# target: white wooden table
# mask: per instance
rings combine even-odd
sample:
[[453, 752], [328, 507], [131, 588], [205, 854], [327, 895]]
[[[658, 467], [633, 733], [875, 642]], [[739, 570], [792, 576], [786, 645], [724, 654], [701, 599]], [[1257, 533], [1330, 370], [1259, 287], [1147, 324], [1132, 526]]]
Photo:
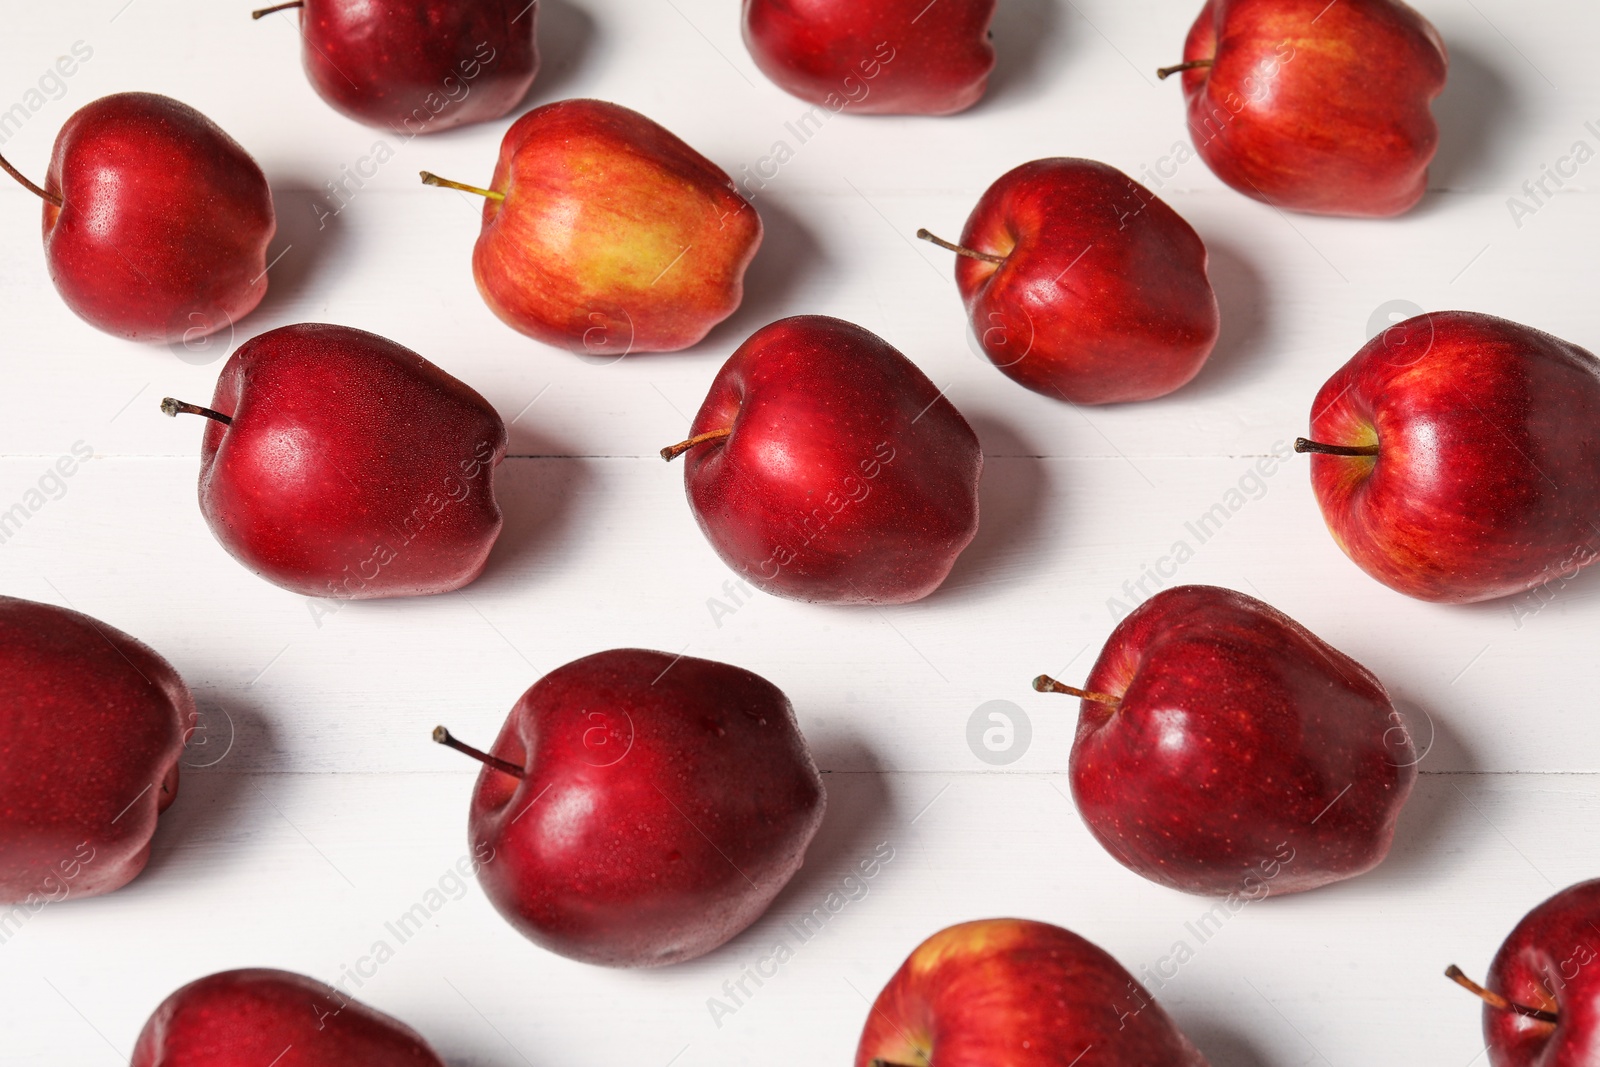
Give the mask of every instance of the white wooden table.
[[[205, 403], [227, 347], [179, 356], [103, 337], [68, 313], [46, 279], [33, 200], [0, 188], [0, 509], [25, 499], [57, 457], [85, 441], [96, 455], [0, 546], [0, 591], [79, 608], [141, 637], [170, 658], [195, 689], [208, 719], [144, 876], [115, 895], [51, 907], [0, 946], [0, 1049], [7, 1064], [124, 1064], [141, 1024], [162, 996], [195, 976], [242, 965], [277, 965], [331, 981], [358, 972], [358, 996], [419, 1028], [454, 1066], [847, 1064], [870, 999], [919, 939], [954, 921], [1013, 913], [1070, 926], [1140, 972], [1216, 1066], [1468, 1064], [1482, 1056], [1477, 1003], [1440, 977], [1451, 961], [1478, 975], [1518, 917], [1557, 888], [1600, 873], [1600, 732], [1594, 724], [1600, 572], [1553, 588], [1546, 598], [1455, 608], [1418, 604], [1375, 584], [1344, 558], [1323, 529], [1301, 457], [1262, 482], [1173, 580], [1225, 584], [1264, 597], [1376, 671], [1432, 742], [1390, 860], [1370, 877], [1244, 909], [1178, 969], [1165, 960], [1208, 905], [1127, 874], [1089, 838], [1066, 795], [1074, 703], [1030, 692], [1035, 673], [1082, 676], [1112, 625], [1108, 606], [1279, 443], [1303, 433], [1313, 392], [1397, 306], [1476, 309], [1517, 319], [1595, 349], [1599, 161], [1517, 226], [1506, 198], [1581, 141], [1600, 148], [1600, 13], [1589, 0], [1427, 0], [1453, 56], [1431, 193], [1397, 222], [1286, 218], [1225, 188], [1195, 159], [1158, 190], [1208, 242], [1225, 325], [1215, 358], [1189, 388], [1155, 403], [1079, 411], [1020, 389], [974, 354], [945, 254], [911, 239], [918, 225], [953, 236], [986, 185], [1015, 164], [1047, 155], [1092, 156], [1138, 176], [1186, 140], [1180, 89], [1152, 72], [1177, 59], [1199, 0], [1004, 0], [995, 33], [1002, 60], [987, 101], [950, 119], [832, 118], [756, 195], [768, 229], [743, 309], [693, 351], [600, 365], [540, 346], [504, 328], [479, 301], [468, 269], [479, 205], [416, 182], [423, 167], [466, 181], [487, 179], [506, 122], [405, 142], [344, 120], [317, 100], [300, 71], [292, 15], [251, 23], [246, 0], [77, 0], [11, 5], [0, 41], [0, 104], [30, 111], [2, 148], [23, 171], [41, 177], [58, 127], [78, 107], [115, 90], [157, 90], [198, 106], [248, 147], [272, 179], [281, 223], [269, 296], [234, 339], [308, 319], [361, 326], [411, 346], [481, 390], [515, 425], [498, 486], [508, 525], [484, 578], [457, 596], [353, 605], [318, 620], [303, 600], [252, 577], [215, 545], [195, 506], [199, 425], [160, 416], [163, 394]], [[805, 868], [757, 926], [711, 957], [657, 973], [614, 972], [564, 961], [517, 938], [474, 886], [454, 886], [475, 766], [428, 742], [435, 722], [486, 744], [523, 688], [568, 659], [618, 645], [684, 651], [753, 668], [789, 692], [826, 773], [830, 814]], [[760, 324], [802, 311], [839, 315], [880, 333], [922, 365], [977, 428], [987, 453], [981, 532], [944, 589], [924, 603], [887, 610], [821, 609], [760, 596], [717, 620], [708, 605], [730, 575], [702, 539], [658, 447], [681, 438], [720, 361]], [[742, 48], [734, 0], [544, 0], [544, 69], [528, 103], [592, 94], [644, 110], [737, 176], [755, 168], [807, 106], [766, 82]], [[894, 850], [880, 876], [733, 1013], [714, 1021], [707, 1005], [883, 841]], [[968, 747], [968, 720], [988, 701], [1009, 701], [1031, 721], [1031, 743], [1013, 763], [990, 765]], [[333, 183], [383, 140], [394, 154], [321, 229]], [[80, 40], [93, 54], [51, 99], [27, 93]], [[384, 924], [424, 899], [442, 900], [430, 926], [399, 945]], [[367, 958], [381, 939], [395, 955], [377, 968]]]

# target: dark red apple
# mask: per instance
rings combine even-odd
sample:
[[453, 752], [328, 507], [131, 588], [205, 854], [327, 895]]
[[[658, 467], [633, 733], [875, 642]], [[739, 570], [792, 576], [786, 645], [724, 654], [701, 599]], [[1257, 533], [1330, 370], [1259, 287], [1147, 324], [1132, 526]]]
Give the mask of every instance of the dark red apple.
[[1177, 389], [1196, 375], [1216, 343], [1220, 327], [1217, 301], [1206, 274], [1207, 249], [1193, 229], [1154, 193], [1111, 166], [1084, 159], [1054, 158], [1029, 162], [1005, 174], [985, 192], [967, 222], [958, 246], [920, 230], [918, 236], [957, 252], [956, 277], [974, 332], [985, 353], [1007, 375], [1031, 389], [1072, 403], [1094, 404], [1152, 399]]
[[196, 340], [236, 323], [259, 304], [267, 289], [266, 250], [277, 226], [266, 177], [246, 151], [201, 113], [175, 100], [150, 93], [122, 93], [97, 100], [72, 115], [57, 137], [44, 188], [37, 187], [0, 158], [0, 167], [44, 200], [43, 235], [49, 273], [66, 304], [82, 319], [107, 332], [131, 340], [159, 343]]
[[924, 941], [897, 971], [872, 1005], [858, 1045], [854, 1067], [1124, 1067], [1206, 1067], [1206, 1060], [1133, 976], [1098, 946], [1058, 926], [1023, 919], [990, 919], [950, 926]]
[[762, 0], [743, 0], [743, 37], [756, 65], [775, 83], [793, 95], [833, 110], [872, 114], [950, 114], [973, 106], [983, 95], [996, 60], [989, 30], [997, 0]]
[[378, 335], [341, 326], [302, 323], [264, 333], [241, 346], [222, 367], [210, 410], [167, 398], [162, 411], [206, 415], [199, 485], [200, 507], [217, 539], [235, 558], [269, 581], [308, 597], [357, 599], [435, 594], [461, 588], [480, 575], [503, 523], [493, 489], [493, 470], [505, 456], [506, 430], [498, 414], [477, 392], [416, 353]]
[[1483, 998], [1483, 1030], [1490, 1067], [1587, 1067], [1600, 1061], [1600, 880], [1590, 880], [1562, 890], [1529, 912], [1506, 938], [1491, 964], [1486, 989], [1470, 980], [1454, 965], [1445, 974]]
[[133, 1053], [131, 1067], [445, 1067], [421, 1036], [399, 1021], [350, 998], [330, 986], [298, 974], [272, 969], [242, 969], [213, 974], [175, 990], [156, 1010], [142, 1029]]
[[1423, 197], [1439, 133], [1429, 105], [1444, 87], [1448, 63], [1445, 45], [1434, 27], [1419, 12], [1396, 0], [1208, 0], [1189, 33], [1180, 65], [1159, 71], [1162, 77], [1182, 70], [1190, 131], [1198, 153], [1225, 184], [1282, 209], [1345, 216], [1393, 216], [1408, 210]]
[[485, 761], [472, 801], [469, 833], [475, 855], [489, 857], [477, 874], [495, 908], [523, 935], [551, 951], [586, 962], [631, 968], [669, 964], [704, 955], [757, 920], [799, 867], [823, 816], [823, 786], [787, 698], [769, 682], [736, 666], [650, 651], [614, 650], [579, 659], [547, 674], [517, 701], [489, 755], [461, 744], [440, 726], [434, 739]]
[[1415, 781], [1417, 757], [1404, 721], [1373, 674], [1269, 605], [1231, 590], [1198, 585], [1171, 588], [1153, 596], [1118, 623], [1081, 690], [1041, 676], [1034, 687], [1083, 698], [1068, 770], [1074, 799], [1093, 836], [1124, 865], [1154, 882], [1187, 892], [1248, 898], [1307, 890], [1364, 873], [1380, 863], [1390, 848], [1396, 819]]
[[1311, 479], [1326, 525], [1344, 552], [1372, 576], [1402, 593], [1425, 600], [1463, 603], [1516, 594], [1572, 572], [1600, 556], [1600, 361], [1582, 348], [1515, 322], [1470, 312], [1436, 312], [1404, 321], [1372, 339], [1321, 388], [1312, 407], [1310, 439], [1297, 440], [1296, 450], [1311, 453]]
[[978, 529], [978, 484], [983, 462], [978, 439], [958, 411], [913, 363], [882, 339], [857, 325], [824, 316], [796, 316], [768, 325], [753, 335], [724, 363], [692, 425], [690, 439], [661, 451], [667, 460], [686, 453], [685, 487], [696, 520], [720, 557], [751, 584], [775, 595], [823, 603], [904, 603], [925, 597], [941, 584]]
[[743, 276], [761, 241], [762, 226], [756, 211], [735, 189], [729, 176], [669, 131], [634, 111], [603, 101], [579, 99], [547, 105], [524, 115], [506, 132], [490, 188], [480, 189], [423, 172], [424, 183], [465, 190], [485, 197], [482, 229], [473, 254], [473, 273], [485, 302], [508, 325], [545, 343], [594, 356], [680, 350], [698, 342], [743, 301]]
[[296, 0], [256, 11], [254, 17], [298, 7], [304, 69], [317, 93], [336, 110], [358, 121], [410, 136], [503, 117], [519, 104], [531, 86], [540, 65], [536, 40], [537, 0]]
[[5, 699], [0, 708], [0, 904], [15, 905], [0, 924], [0, 936], [17, 932], [11, 921], [24, 922], [49, 903], [107, 893], [124, 886], [144, 869], [159, 816], [175, 800], [185, 733], [197, 714], [191, 694], [173, 668], [153, 650], [126, 634], [76, 611], [10, 597], [0, 597], [0, 679], [4, 679]]

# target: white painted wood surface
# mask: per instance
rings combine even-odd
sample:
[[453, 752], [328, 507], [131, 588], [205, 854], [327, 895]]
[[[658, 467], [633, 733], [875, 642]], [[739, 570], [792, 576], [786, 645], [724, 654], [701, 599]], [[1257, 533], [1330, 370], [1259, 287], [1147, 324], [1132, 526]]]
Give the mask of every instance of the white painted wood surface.
[[[82, 0], [13, 6], [0, 39], [0, 104], [36, 110], [2, 145], [19, 168], [42, 175], [56, 130], [75, 108], [114, 90], [163, 91], [201, 108], [253, 152], [273, 181], [281, 221], [271, 293], [234, 340], [292, 321], [334, 321], [381, 332], [418, 350], [482, 390], [515, 425], [499, 488], [509, 524], [487, 575], [462, 595], [355, 606], [319, 619], [304, 601], [252, 578], [215, 546], [194, 505], [198, 426], [159, 416], [161, 395], [206, 401], [226, 347], [180, 355], [102, 337], [66, 312], [45, 278], [36, 207], [20, 190], [0, 189], [0, 509], [20, 500], [78, 440], [97, 454], [0, 546], [0, 590], [83, 609], [143, 638], [168, 656], [196, 689], [211, 726], [157, 839], [151, 870], [122, 893], [48, 908], [0, 946], [0, 1044], [6, 1064], [123, 1063], [146, 1015], [171, 988], [213, 970], [266, 963], [336, 980], [463, 855], [471, 765], [427, 742], [436, 721], [487, 742], [517, 695], [543, 671], [599, 648], [638, 645], [722, 659], [759, 671], [790, 693], [829, 779], [830, 816], [806, 869], [756, 928], [711, 957], [661, 973], [616, 973], [562, 961], [519, 940], [469, 885], [358, 991], [424, 1032], [453, 1065], [847, 1063], [870, 997], [920, 938], [955, 920], [1010, 913], [1061, 922], [1154, 975], [1208, 904], [1126, 874], [1091, 841], [1064, 794], [1074, 708], [1027, 689], [1040, 670], [1082, 675], [1112, 624], [1109, 606], [1242, 479], [1248, 499], [1172, 580], [1221, 583], [1263, 596], [1378, 672], [1431, 746], [1390, 863], [1363, 880], [1241, 911], [1157, 992], [1216, 1065], [1471, 1063], [1482, 1051], [1474, 1002], [1439, 976], [1452, 960], [1478, 974], [1517, 917], [1557, 888], [1600, 873], [1600, 732], [1592, 727], [1600, 576], [1588, 573], [1537, 598], [1455, 609], [1414, 603], [1373, 583], [1342, 557], [1322, 528], [1301, 458], [1251, 481], [1257, 459], [1303, 431], [1311, 396], [1391, 301], [1497, 312], [1596, 348], [1592, 251], [1600, 223], [1599, 160], [1517, 226], [1505, 201], [1600, 127], [1599, 11], [1584, 1], [1432, 0], [1424, 5], [1453, 50], [1433, 192], [1411, 216], [1388, 222], [1286, 218], [1223, 187], [1195, 160], [1159, 190], [1211, 245], [1225, 328], [1213, 362], [1187, 390], [1152, 404], [1078, 411], [1019, 389], [973, 353], [945, 255], [910, 238], [920, 224], [953, 236], [985, 186], [1010, 166], [1048, 154], [1098, 157], [1137, 175], [1185, 139], [1180, 91], [1151, 73], [1177, 57], [1197, 4], [1183, 0], [1001, 0], [999, 73], [988, 101], [954, 119], [831, 119], [755, 197], [769, 228], [744, 308], [693, 352], [603, 364], [543, 348], [501, 326], [478, 300], [468, 269], [477, 205], [415, 182], [422, 167], [469, 181], [487, 178], [505, 122], [408, 142], [347, 122], [319, 102], [300, 73], [292, 20], [249, 21], [246, 2]], [[975, 424], [988, 454], [981, 533], [945, 589], [923, 603], [885, 611], [822, 609], [760, 597], [717, 620], [707, 606], [729, 576], [703, 541], [657, 448], [680, 437], [721, 359], [765, 321], [802, 311], [839, 315], [879, 332], [919, 362]], [[733, 0], [544, 0], [545, 68], [528, 103], [591, 94], [643, 109], [735, 174], [757, 166], [805, 106], [764, 81], [742, 49]], [[706, 1004], [881, 841], [896, 851], [880, 876], [733, 1015], [714, 1023]], [[1031, 720], [1031, 747], [1010, 766], [987, 766], [967, 747], [967, 720], [989, 700], [1013, 701]], [[382, 139], [395, 154], [321, 230], [313, 206]], [[35, 109], [28, 90], [78, 40], [94, 55]]]

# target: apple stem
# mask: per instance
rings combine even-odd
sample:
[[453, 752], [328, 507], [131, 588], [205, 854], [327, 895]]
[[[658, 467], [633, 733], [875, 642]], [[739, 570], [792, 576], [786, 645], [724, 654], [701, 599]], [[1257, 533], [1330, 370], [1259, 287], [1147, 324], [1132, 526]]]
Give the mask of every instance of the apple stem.
[[420, 171], [421, 181], [426, 185], [456, 189], [475, 194], [496, 201], [505, 201], [505, 193], [473, 186], [442, 178], [428, 171]]
[[175, 417], [180, 414], [189, 414], [200, 415], [218, 422], [226, 426], [231, 425], [233, 420], [230, 416], [223, 414], [212, 409], [191, 404], [168, 397], [161, 401], [161, 411], [169, 417]]
[[1120, 705], [1121, 698], [1103, 693], [1085, 690], [1066, 685], [1046, 675], [1040, 675], [1033, 680], [1033, 688], [1039, 692], [1059, 693], [1110, 705], [1115, 707]]
[[879, 1058], [876, 1058], [871, 1061], [870, 1067], [908, 1067], [908, 1065], [901, 1064], [896, 1062]]
[[1551, 1024], [1559, 1023], [1559, 1016], [1555, 1013], [1530, 1007], [1510, 1000], [1501, 995], [1486, 989], [1466, 976], [1457, 966], [1452, 964], [1445, 971], [1445, 976], [1477, 996], [1493, 1008], [1504, 1011], [1510, 1011], [1523, 1016]]
[[1163, 81], [1174, 74], [1194, 69], [1210, 68], [1215, 60], [1207, 58], [1188, 61], [1175, 65], [1157, 69], [1158, 78]]
[[258, 20], [273, 13], [293, 8], [301, 8], [303, 5], [303, 0], [289, 0], [289, 2], [282, 3], [252, 12], [251, 16], [253, 20]]
[[719, 440], [730, 436], [733, 432], [731, 428], [722, 428], [704, 432], [676, 444], [660, 450], [660, 455], [665, 461], [670, 462], [696, 445], [715, 440]]
[[48, 191], [35, 184], [11, 165], [4, 157], [0, 155], [0, 169], [2, 169], [30, 192], [59, 208], [65, 204], [60, 195]]
[[524, 777], [524, 770], [515, 764], [482, 751], [466, 744], [453, 737], [443, 725], [435, 727], [431, 737], [435, 742], [467, 755], [499, 771], [520, 779]]
[[1345, 457], [1377, 457], [1380, 450], [1378, 444], [1353, 446], [1327, 444], [1297, 437], [1294, 448], [1297, 453], [1312, 453]]
[[999, 265], [1003, 265], [1007, 261], [1005, 257], [978, 251], [961, 246], [945, 240], [933, 234], [925, 228], [921, 228], [916, 233], [917, 237], [945, 249], [970, 258]]

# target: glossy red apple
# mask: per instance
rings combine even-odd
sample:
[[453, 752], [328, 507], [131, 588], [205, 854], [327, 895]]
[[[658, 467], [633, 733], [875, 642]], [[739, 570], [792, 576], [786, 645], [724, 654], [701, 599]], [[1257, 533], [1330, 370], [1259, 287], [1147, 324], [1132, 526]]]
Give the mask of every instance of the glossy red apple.
[[1025, 164], [1005, 174], [985, 192], [967, 222], [958, 246], [920, 230], [918, 236], [957, 252], [956, 277], [975, 334], [985, 353], [1007, 375], [1036, 392], [1083, 405], [1151, 399], [1173, 391], [1194, 378], [1214, 347], [1220, 328], [1217, 302], [1206, 273], [1207, 249], [1193, 229], [1155, 194], [1113, 167], [1087, 159], [1051, 158]]
[[193, 982], [172, 993], [147, 1020], [134, 1049], [130, 1067], [419, 1067], [444, 1067], [443, 1062], [420, 1035], [399, 1021], [350, 998], [330, 986], [298, 974], [273, 969], [242, 969], [217, 973]]
[[692, 511], [718, 556], [752, 585], [779, 596], [822, 603], [904, 603], [925, 597], [940, 585], [978, 528], [978, 484], [984, 459], [976, 435], [943, 393], [912, 362], [882, 339], [857, 325], [824, 316], [796, 316], [768, 325], [753, 335], [724, 363], [692, 425], [690, 439], [662, 451], [664, 459], [686, 454], [685, 485]]
[[493, 470], [505, 456], [506, 430], [498, 414], [478, 393], [416, 353], [378, 335], [341, 326], [303, 323], [264, 333], [241, 346], [223, 367], [210, 409], [166, 399], [162, 411], [206, 415], [199, 485], [200, 507], [217, 539], [229, 553], [260, 576], [309, 597], [356, 599], [434, 594], [461, 588], [480, 575], [503, 523], [493, 489]]
[[794, 95], [837, 112], [945, 115], [969, 108], [983, 96], [996, 59], [989, 30], [997, 0], [752, 0], [743, 0], [743, 36], [755, 64], [777, 85]]
[[97, 100], [72, 115], [57, 137], [44, 188], [38, 187], [0, 158], [0, 167], [44, 200], [43, 235], [49, 274], [65, 302], [81, 318], [106, 332], [132, 340], [157, 343], [198, 340], [241, 319], [259, 304], [267, 289], [266, 249], [275, 231], [274, 209], [266, 178], [246, 151], [201, 113], [175, 100], [151, 93], [122, 93]]
[[1415, 781], [1417, 757], [1404, 721], [1373, 674], [1267, 604], [1231, 590], [1195, 585], [1162, 590], [1115, 627], [1082, 690], [1040, 676], [1036, 689], [1080, 696], [1080, 715], [1069, 763], [1071, 789], [1080, 814], [1097, 840], [1124, 865], [1154, 882], [1188, 892], [1249, 899], [1307, 890], [1364, 873], [1380, 863], [1389, 850], [1397, 817]]
[[895, 974], [873, 1004], [858, 1045], [854, 1067], [956, 1067], [1004, 1064], [1008, 1067], [1205, 1067], [1207, 1062], [1148, 992], [1111, 956], [1087, 940], [1055, 925], [1019, 919], [990, 919], [950, 926], [921, 943]]
[[631, 649], [597, 653], [554, 670], [529, 689], [515, 705], [489, 755], [462, 744], [440, 726], [434, 739], [485, 761], [472, 801], [469, 831], [474, 854], [487, 858], [477, 874], [490, 900], [511, 925], [535, 943], [570, 958], [609, 966], [646, 967], [680, 962], [712, 951], [755, 921], [801, 865], [807, 846], [821, 822], [825, 800], [822, 783], [788, 701], [773, 684], [741, 668], [689, 657]]
[[1448, 63], [1445, 45], [1434, 27], [1419, 13], [1397, 0], [1208, 0], [1189, 33], [1180, 65], [1159, 71], [1162, 77], [1181, 70], [1191, 135], [1197, 151], [1222, 181], [1243, 193], [1283, 209], [1344, 216], [1392, 216], [1407, 211], [1423, 197], [1439, 133], [1429, 105], [1444, 87]]
[[660, 125], [634, 111], [603, 101], [578, 99], [547, 105], [522, 116], [505, 134], [491, 186], [484, 190], [423, 173], [423, 181], [485, 196], [482, 230], [473, 255], [473, 273], [486, 304], [508, 325], [543, 342], [593, 356], [680, 350], [696, 343], [742, 301], [744, 273], [762, 239], [761, 219], [723, 171]]
[[256, 19], [280, 10], [298, 9], [303, 65], [317, 93], [333, 108], [358, 121], [410, 136], [503, 117], [523, 100], [538, 72], [539, 56], [536, 40], [537, 0], [295, 0], [253, 12]]
[[1309, 440], [1296, 441], [1297, 451], [1312, 452], [1311, 478], [1323, 516], [1336, 542], [1354, 562], [1387, 586], [1419, 599], [1462, 603], [1515, 594], [1570, 573], [1600, 556], [1600, 360], [1573, 344], [1508, 320], [1470, 312], [1437, 312], [1406, 320], [1372, 339], [1321, 388], [1313, 405]]
[[5, 682], [5, 701], [0, 707], [0, 904], [17, 906], [0, 914], [0, 942], [49, 903], [107, 893], [124, 886], [144, 869], [159, 816], [175, 800], [185, 733], [197, 715], [191, 694], [173, 668], [153, 650], [126, 634], [76, 611], [10, 597], [0, 597], [0, 676]]
[[1529, 912], [1505, 940], [1491, 965], [1486, 989], [1468, 978], [1452, 965], [1445, 974], [1483, 998], [1483, 1030], [1490, 1067], [1587, 1067], [1600, 1061], [1600, 880], [1590, 880], [1562, 890]]

